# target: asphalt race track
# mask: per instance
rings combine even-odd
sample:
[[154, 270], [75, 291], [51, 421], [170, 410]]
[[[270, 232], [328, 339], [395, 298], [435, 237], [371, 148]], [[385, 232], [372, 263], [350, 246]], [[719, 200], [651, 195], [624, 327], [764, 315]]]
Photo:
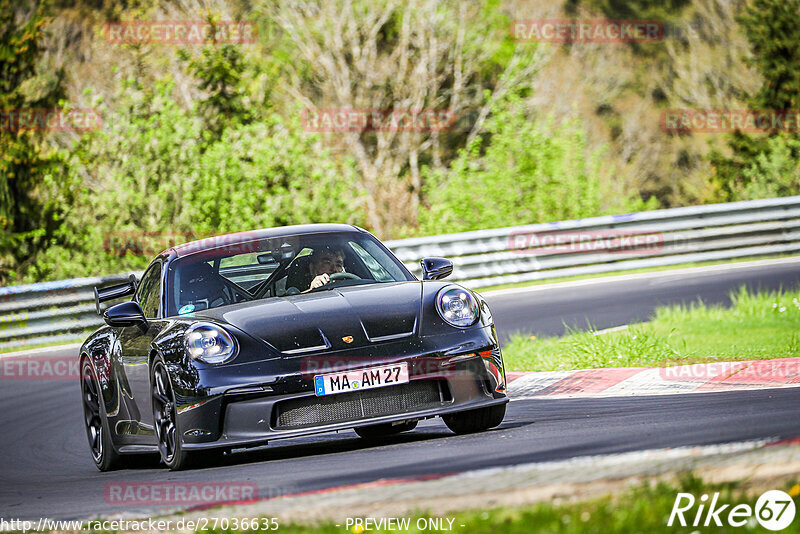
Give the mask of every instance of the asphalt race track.
[[645, 273], [619, 277], [615, 280], [599, 278], [567, 283], [560, 287], [550, 289], [545, 286], [534, 286], [517, 290], [506, 290], [485, 296], [491, 307], [500, 337], [505, 340], [514, 332], [532, 335], [560, 335], [564, 333], [564, 325], [585, 329], [589, 323], [597, 330], [647, 320], [656, 307], [671, 304], [696, 302], [700, 299], [707, 304], [730, 304], [729, 293], [744, 285], [751, 290], [796, 289], [800, 284], [800, 258], [750, 267], [743, 263], [690, 269], [685, 272], [679, 270], [656, 273]]
[[[722, 443], [762, 438], [789, 438], [800, 435], [797, 407], [800, 403], [800, 388], [721, 393], [596, 399], [541, 399], [512, 401], [504, 424], [490, 432], [455, 437], [440, 420], [423, 421], [415, 431], [372, 445], [360, 439], [352, 431], [277, 442], [263, 448], [234, 454], [206, 469], [172, 473], [159, 466], [156, 457], [143, 457], [134, 468], [108, 473], [98, 473], [91, 460], [81, 417], [78, 381], [1, 380], [0, 389], [0, 516], [7, 519], [84, 518], [101, 514], [151, 514], [159, 509], [151, 505], [125, 507], [105, 501], [104, 491], [109, 483], [206, 482], [256, 483], [260, 498], [377, 480], [459, 472], [481, 468], [655, 448]], [[795, 287], [800, 284], [800, 261], [701, 273], [670, 272], [635, 280], [591, 282], [580, 286], [488, 295], [501, 336], [515, 332], [557, 334], [563, 331], [563, 323], [584, 326], [587, 320], [600, 329], [647, 318], [656, 305], [681, 301], [726, 302], [728, 292], [743, 283], [753, 288]]]

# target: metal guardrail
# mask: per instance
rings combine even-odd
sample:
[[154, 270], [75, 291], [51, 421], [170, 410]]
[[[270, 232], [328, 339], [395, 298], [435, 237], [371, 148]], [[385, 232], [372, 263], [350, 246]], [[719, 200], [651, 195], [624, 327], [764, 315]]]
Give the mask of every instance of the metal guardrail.
[[128, 279], [129, 274], [81, 278], [26, 285], [0, 287], [0, 348], [17, 347], [44, 343], [74, 341], [82, 338], [85, 331], [103, 325], [103, 319], [97, 315], [93, 291], [93, 287], [120, 283]]
[[[450, 279], [476, 289], [502, 284], [534, 281], [566, 276], [593, 274], [704, 261], [800, 253], [800, 196], [652, 211], [391, 241], [385, 243], [415, 274], [421, 275], [419, 261], [422, 257], [441, 256], [453, 259], [454, 271]], [[86, 330], [101, 325], [103, 320], [95, 313], [92, 287], [124, 282], [129, 274], [112, 276], [85, 278], [0, 288], [0, 348], [80, 339]]]

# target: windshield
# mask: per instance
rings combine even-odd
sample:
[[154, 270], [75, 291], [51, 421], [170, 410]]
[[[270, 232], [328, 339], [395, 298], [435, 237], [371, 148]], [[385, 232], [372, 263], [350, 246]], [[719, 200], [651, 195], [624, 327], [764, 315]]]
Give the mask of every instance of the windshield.
[[359, 232], [341, 232], [288, 236], [258, 240], [212, 248], [175, 260], [170, 265], [167, 284], [167, 316], [181, 315], [216, 307], [252, 300], [275, 297], [292, 297], [303, 293], [328, 290], [345, 286], [415, 280], [402, 264], [371, 235]]

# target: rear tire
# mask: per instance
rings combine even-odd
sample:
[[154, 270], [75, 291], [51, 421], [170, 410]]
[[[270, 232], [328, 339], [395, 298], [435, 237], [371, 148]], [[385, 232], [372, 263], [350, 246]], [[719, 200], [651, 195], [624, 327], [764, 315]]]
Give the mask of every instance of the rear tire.
[[89, 359], [83, 359], [81, 366], [81, 387], [85, 427], [93, 460], [97, 468], [103, 472], [121, 468], [124, 464], [123, 459], [114, 448], [111, 438], [109, 426], [100, 387], [93, 367]]
[[442, 416], [442, 418], [449, 429], [457, 434], [466, 434], [484, 431], [502, 424], [506, 411], [506, 404], [501, 405], [493, 406], [466, 411]]
[[355, 428], [355, 432], [362, 438], [367, 439], [377, 439], [394, 435], [404, 432], [413, 430], [417, 425], [417, 421], [409, 421], [399, 424], [395, 424], [387, 423], [368, 426]]

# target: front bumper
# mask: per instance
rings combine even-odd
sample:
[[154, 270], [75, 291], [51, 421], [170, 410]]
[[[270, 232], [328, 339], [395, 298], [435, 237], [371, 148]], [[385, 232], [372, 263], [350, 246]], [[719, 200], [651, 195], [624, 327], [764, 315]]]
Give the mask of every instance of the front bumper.
[[[328, 353], [314, 358], [293, 358], [287, 373], [259, 376], [258, 362], [243, 364], [229, 385], [206, 388], [210, 394], [200, 398], [184, 398], [178, 411], [178, 424], [186, 449], [237, 448], [260, 445], [270, 441], [377, 424], [429, 418], [508, 402], [501, 353], [492, 327], [472, 331], [468, 339], [463, 335], [419, 340], [415, 343], [394, 343], [380, 347], [380, 352], [399, 356], [374, 356], [375, 348], [368, 354], [351, 351], [345, 355]], [[384, 365], [402, 361], [409, 363], [410, 383], [359, 391], [316, 397], [313, 385], [314, 374]], [[236, 366], [231, 366], [224, 372], [229, 375]]]

